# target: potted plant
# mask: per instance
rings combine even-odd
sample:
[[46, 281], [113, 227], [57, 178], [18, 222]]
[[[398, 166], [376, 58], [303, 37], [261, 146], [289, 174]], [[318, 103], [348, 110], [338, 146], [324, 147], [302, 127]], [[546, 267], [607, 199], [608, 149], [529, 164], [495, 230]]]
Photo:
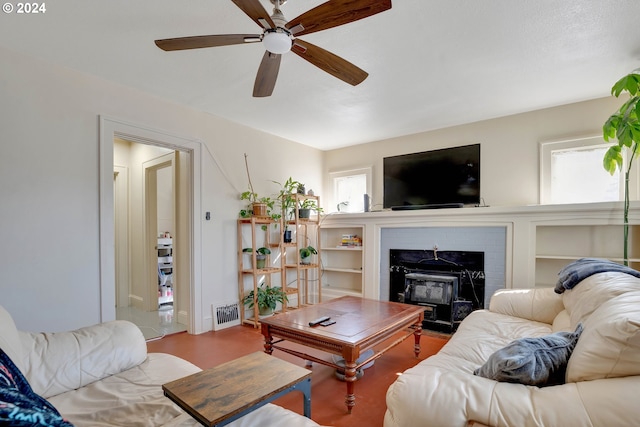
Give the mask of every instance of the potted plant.
[[255, 192], [253, 188], [248, 165], [247, 155], [245, 152], [245, 164], [248, 180], [249, 190], [245, 191], [240, 194], [240, 199], [249, 201], [249, 206], [245, 209], [240, 210], [240, 217], [245, 218], [252, 216], [261, 217], [270, 217], [275, 220], [277, 220], [282, 216], [278, 213], [274, 212], [275, 200], [270, 197], [261, 197]]
[[317, 254], [317, 250], [313, 247], [312, 246], [308, 246], [299, 249], [300, 256], [301, 260], [301, 264], [305, 264], [306, 265], [310, 264], [311, 256], [313, 254]]
[[305, 199], [299, 202], [298, 214], [299, 218], [309, 218], [312, 210], [319, 214], [324, 210], [317, 205], [315, 199]]
[[[257, 269], [261, 269], [265, 268], [266, 259], [266, 255], [271, 254], [271, 250], [265, 247], [261, 247], [256, 250], [256, 267]], [[252, 253], [253, 249], [253, 248], [248, 247], [243, 249], [243, 252], [248, 253]]]
[[293, 195], [297, 190], [301, 184], [290, 177], [282, 184], [276, 181], [272, 181], [282, 187], [278, 195], [278, 199], [281, 207], [281, 215], [284, 219], [284, 233], [283, 240], [286, 244], [292, 241], [291, 232], [288, 228], [288, 221], [293, 219], [295, 204], [295, 198]]
[[603, 161], [604, 169], [613, 174], [618, 167], [623, 173], [623, 157], [622, 152], [626, 146], [628, 153], [627, 165], [624, 171], [624, 210], [623, 214], [624, 258], [624, 265], [628, 267], [628, 238], [629, 224], [628, 220], [629, 204], [629, 175], [633, 161], [640, 151], [640, 69], [636, 69], [616, 82], [612, 88], [611, 93], [617, 97], [623, 92], [628, 92], [630, 97], [619, 109], [616, 113], [610, 116], [603, 126], [603, 136], [605, 141], [612, 139], [617, 140], [617, 144], [612, 145], [605, 154]]
[[271, 314], [275, 310], [277, 303], [283, 304], [286, 300], [288, 303], [288, 297], [281, 287], [274, 287], [268, 286], [263, 282], [257, 289], [257, 294], [254, 294], [253, 289], [244, 299], [244, 304], [248, 306], [251, 310], [257, 303], [259, 314], [263, 316]]

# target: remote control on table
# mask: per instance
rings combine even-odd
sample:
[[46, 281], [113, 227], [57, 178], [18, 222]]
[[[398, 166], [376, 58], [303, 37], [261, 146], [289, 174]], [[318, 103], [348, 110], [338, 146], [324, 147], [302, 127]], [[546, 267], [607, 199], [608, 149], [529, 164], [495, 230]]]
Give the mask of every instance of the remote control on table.
[[324, 316], [309, 322], [309, 326], [311, 327], [316, 326], [322, 323], [323, 322], [330, 320], [330, 317], [328, 316]]

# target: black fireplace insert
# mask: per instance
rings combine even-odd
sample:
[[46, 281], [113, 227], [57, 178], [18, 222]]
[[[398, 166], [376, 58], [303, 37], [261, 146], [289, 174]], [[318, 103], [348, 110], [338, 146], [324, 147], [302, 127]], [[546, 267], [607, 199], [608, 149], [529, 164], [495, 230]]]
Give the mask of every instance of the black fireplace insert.
[[449, 333], [454, 332], [461, 321], [472, 311], [484, 307], [484, 297], [485, 281], [483, 252], [422, 250], [390, 249], [390, 300], [423, 306], [425, 310], [425, 318], [422, 328]]

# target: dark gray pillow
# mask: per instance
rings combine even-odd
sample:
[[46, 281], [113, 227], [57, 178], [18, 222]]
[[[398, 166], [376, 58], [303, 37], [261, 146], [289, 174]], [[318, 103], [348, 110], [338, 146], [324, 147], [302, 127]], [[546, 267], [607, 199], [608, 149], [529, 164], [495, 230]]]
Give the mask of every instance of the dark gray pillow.
[[541, 386], [563, 384], [565, 380], [566, 367], [571, 354], [583, 329], [582, 324], [579, 324], [574, 332], [560, 332], [536, 338], [524, 338], [516, 340], [492, 354], [484, 365], [474, 371], [474, 375], [480, 376], [498, 381], [517, 383], [528, 385]]

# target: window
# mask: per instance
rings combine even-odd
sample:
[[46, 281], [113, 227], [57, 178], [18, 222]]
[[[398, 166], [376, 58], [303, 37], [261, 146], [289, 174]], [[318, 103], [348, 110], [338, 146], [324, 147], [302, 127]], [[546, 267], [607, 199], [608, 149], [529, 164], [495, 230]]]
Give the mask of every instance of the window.
[[371, 168], [363, 168], [361, 169], [329, 173], [333, 186], [333, 203], [328, 211], [335, 212], [343, 212], [352, 213], [365, 211], [364, 200], [364, 194], [371, 194]]
[[[623, 175], [618, 171], [612, 176], [602, 166], [603, 157], [610, 144], [605, 142], [601, 136], [542, 143], [540, 152], [541, 160], [541, 182], [540, 199], [542, 204], [556, 204], [602, 202], [624, 200], [624, 188]], [[637, 186], [631, 182], [637, 182], [637, 170], [632, 173], [630, 180], [630, 189], [634, 191]]]

